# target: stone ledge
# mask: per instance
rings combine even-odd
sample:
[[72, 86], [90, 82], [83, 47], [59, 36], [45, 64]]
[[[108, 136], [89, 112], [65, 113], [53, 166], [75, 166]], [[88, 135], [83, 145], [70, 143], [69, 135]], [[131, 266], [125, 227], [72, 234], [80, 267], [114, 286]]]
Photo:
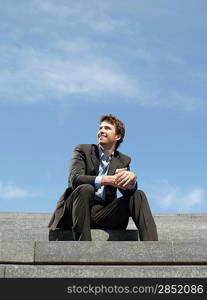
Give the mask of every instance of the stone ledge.
[[115, 242], [103, 242], [99, 241], [93, 242], [75, 242], [37, 242], [35, 249], [35, 263], [38, 264], [120, 264], [166, 264], [207, 264], [207, 254], [206, 249], [207, 245], [207, 241], [200, 241], [199, 243], [193, 242], [132, 242]]
[[[181, 241], [186, 240], [193, 242], [201, 240], [207, 240], [207, 230], [200, 229], [195, 230], [189, 223], [189, 228], [185, 228], [183, 225], [175, 227], [172, 223], [171, 227], [172, 229], [170, 232], [170, 226], [166, 228], [164, 223], [162, 229], [158, 223], [157, 225], [158, 231], [159, 241], [171, 241], [176, 240]], [[15, 241], [13, 240], [20, 241], [49, 241], [49, 228], [21, 228], [9, 226], [8, 228], [0, 229], [0, 240]], [[96, 230], [92, 229], [91, 232], [93, 242], [98, 240], [102, 241], [111, 240], [137, 240], [139, 235], [137, 229], [127, 229], [127, 235], [125, 235], [124, 231], [116, 232], [112, 230], [110, 231], [100, 230]], [[72, 238], [69, 231], [65, 231], [64, 234], [63, 240], [69, 240]]]
[[174, 257], [171, 243], [159, 242], [119, 242], [103, 242], [99, 241], [93, 242], [77, 242], [73, 241], [71, 242], [37, 242], [35, 249], [35, 263], [40, 264], [115, 264], [136, 264], [145, 263], [172, 262]]
[[0, 264], [57, 264], [55, 265], [64, 264], [80, 264], [84, 265], [88, 264], [105, 265], [109, 264], [113, 265], [139, 265], [146, 264], [150, 265], [175, 264], [179, 265], [184, 264], [202, 264], [207, 265], [207, 241], [200, 240], [199, 243], [186, 241], [180, 242], [140, 242], [134, 241], [126, 242], [116, 241], [118, 242], [106, 241], [78, 242], [74, 241], [64, 242], [65, 241], [51, 242], [12, 241], [0, 241]]
[[5, 265], [0, 265], [0, 278], [4, 278], [5, 277], [6, 267]]
[[175, 258], [175, 261], [178, 261], [184, 263], [202, 263], [207, 264], [207, 250], [206, 252], [207, 246], [207, 241], [201, 240], [199, 242], [183, 241], [184, 242], [175, 241], [173, 242], [173, 246]]
[[10, 227], [6, 228], [3, 229], [5, 230], [0, 229], [1, 230], [0, 235], [0, 240], [15, 241], [48, 241], [48, 239], [49, 233], [48, 228], [25, 228], [21, 227], [23, 228], [14, 227], [13, 230], [11, 225]]
[[[162, 278], [173, 277], [188, 278], [192, 277], [207, 278], [207, 255], [206, 251], [207, 241], [207, 214], [155, 214], [154, 216], [158, 231], [159, 238], [159, 242], [140, 242], [135, 241], [129, 242], [124, 242], [116, 241], [116, 243], [109, 241], [105, 242], [108, 238], [109, 234], [101, 230], [98, 232], [92, 230], [92, 238], [95, 238], [100, 239], [100, 234], [105, 241], [81, 242], [48, 242], [48, 237], [49, 229], [46, 227], [52, 214], [46, 213], [0, 213], [0, 278], [53, 278], [104, 277], [114, 278], [123, 277], [158, 277]], [[132, 219], [130, 219], [127, 229], [137, 231]]]
[[[48, 241], [48, 230], [47, 225], [52, 215], [48, 213], [0, 213], [0, 240], [17, 240]], [[155, 214], [154, 216], [158, 231], [159, 241], [184, 240], [194, 241], [198, 241], [202, 239], [207, 239], [207, 214]], [[132, 219], [130, 217], [129, 223], [126, 229], [133, 230], [131, 229], [137, 230], [135, 225]]]
[[[49, 241], [47, 240], [54, 241], [58, 240], [65, 241], [73, 241], [72, 231], [67, 230], [57, 229], [54, 231], [43, 228], [39, 229], [35, 229], [19, 228], [15, 228], [12, 230], [8, 229], [0, 232], [0, 240], [15, 241]], [[109, 230], [91, 229], [92, 241], [137, 241], [139, 236], [138, 231], [134, 229], [132, 230]]]
[[207, 278], [207, 266], [195, 266], [197, 265], [187, 266], [168, 265], [162, 266], [148, 266], [144, 265], [140, 266], [113, 266], [109, 265], [99, 266], [93, 266], [89, 265], [85, 266], [69, 265], [54, 266], [50, 265], [7, 265], [5, 268], [5, 278], [124, 278], [136, 278], [177, 278]]
[[12, 241], [1, 240], [0, 243], [0, 263], [33, 263], [34, 261], [34, 246], [35, 246], [34, 242], [30, 241], [16, 241], [12, 242]]

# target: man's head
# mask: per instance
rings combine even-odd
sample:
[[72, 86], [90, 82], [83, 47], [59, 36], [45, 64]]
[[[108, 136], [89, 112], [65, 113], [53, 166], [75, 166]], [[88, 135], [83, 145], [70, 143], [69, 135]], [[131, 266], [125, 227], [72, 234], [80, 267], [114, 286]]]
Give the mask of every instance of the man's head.
[[100, 124], [99, 128], [98, 135], [99, 144], [103, 146], [104, 148], [104, 145], [115, 145], [115, 149], [117, 149], [122, 142], [124, 138], [125, 134], [125, 127], [123, 123], [113, 115], [109, 114], [110, 115], [105, 115], [101, 116], [100, 120]]

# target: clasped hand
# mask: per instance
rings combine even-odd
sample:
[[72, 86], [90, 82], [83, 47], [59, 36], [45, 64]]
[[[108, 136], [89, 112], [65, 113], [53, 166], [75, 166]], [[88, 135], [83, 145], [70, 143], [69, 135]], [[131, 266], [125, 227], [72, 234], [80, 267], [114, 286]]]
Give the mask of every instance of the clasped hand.
[[130, 185], [135, 183], [136, 181], [136, 175], [132, 172], [127, 170], [127, 168], [123, 168], [121, 169], [116, 169], [114, 182], [114, 186], [115, 186], [122, 189], [127, 189], [129, 186]]

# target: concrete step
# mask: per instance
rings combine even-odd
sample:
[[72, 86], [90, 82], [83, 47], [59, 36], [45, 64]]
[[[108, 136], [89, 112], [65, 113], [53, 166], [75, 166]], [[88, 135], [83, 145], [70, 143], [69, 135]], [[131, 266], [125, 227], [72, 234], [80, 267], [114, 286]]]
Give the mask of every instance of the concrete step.
[[5, 265], [0, 265], [0, 278], [4, 278], [5, 277], [6, 267]]
[[[159, 242], [148, 242], [132, 241], [133, 237], [137, 236], [137, 229], [131, 218], [127, 228], [127, 234], [131, 241], [125, 241], [124, 232], [114, 231], [92, 230], [92, 242], [59, 241], [53, 242], [48, 242], [49, 230], [47, 226], [52, 214], [36, 213], [0, 213], [0, 278], [53, 278], [80, 278], [107, 277], [111, 278], [126, 277], [157, 277], [164, 278], [171, 277], [188, 278], [192, 277], [207, 278], [207, 214], [182, 214], [154, 215], [155, 220], [158, 230]], [[57, 233], [63, 235], [63, 239], [68, 239], [72, 234], [66, 231]], [[116, 240], [115, 244], [112, 240]]]
[[21, 263], [26, 263], [31, 264], [29, 263], [34, 263], [34, 256], [35, 242], [29, 241], [9, 241], [3, 240], [5, 241], [0, 240], [0, 264], [3, 263], [18, 263], [23, 264]]
[[[20, 240], [47, 241], [49, 232], [47, 225], [51, 217], [51, 214], [41, 213], [0, 213], [0, 239], [5, 240]], [[157, 226], [159, 239], [160, 241], [181, 240], [198, 241], [207, 238], [207, 214], [164, 214], [162, 215], [154, 215], [155, 221]], [[93, 240], [111, 240], [115, 240], [122, 236], [117, 232], [115, 236], [112, 233], [104, 231], [92, 232], [92, 236]], [[136, 227], [131, 217], [127, 229], [130, 230], [136, 230]], [[128, 232], [130, 239], [138, 233]], [[70, 233], [65, 231], [64, 235], [69, 238]], [[126, 239], [124, 236], [123, 234], [123, 238]]]
[[207, 278], [207, 266], [203, 265], [152, 265], [132, 265], [130, 266], [126, 265], [122, 266], [106, 265], [95, 265], [97, 266], [89, 265], [86, 266], [82, 265], [0, 265], [0, 278], [124, 278], [177, 278]]
[[62, 241], [56, 242], [9, 241], [0, 241], [0, 264], [44, 264], [48, 265], [52, 264], [56, 265], [69, 264], [88, 265], [92, 264], [99, 265], [157, 265], [170, 264], [174, 265], [187, 264], [200, 264], [207, 265], [207, 241], [202, 240], [198, 243], [189, 241], [165, 242], [138, 242], [134, 241], [126, 242], [117, 241], [116, 243], [109, 241], [76, 242], [74, 241], [66, 242]]
[[[0, 240], [26, 240], [36, 241], [61, 240], [73, 240], [72, 232], [68, 230], [64, 230], [58, 229], [55, 231], [49, 231], [47, 225], [51, 217], [51, 214], [43, 214], [21, 213], [0, 213]], [[136, 228], [131, 230], [120, 230], [91, 230], [92, 238], [95, 242], [97, 240], [104, 241], [108, 240], [112, 241], [123, 240], [121, 241], [134, 240], [138, 240], [138, 232]]]
[[39, 264], [73, 264], [71, 263], [81, 264], [155, 264], [207, 264], [207, 250], [206, 252], [207, 241], [200, 241], [200, 243], [194, 242], [115, 242], [105, 242], [98, 241], [94, 242], [37, 242], [35, 248], [35, 262]]
[[[5, 241], [49, 241], [47, 240], [54, 241], [58, 240], [61, 241], [73, 241], [72, 231], [66, 230], [58, 229], [54, 231], [50, 231], [46, 228], [36, 229], [15, 228], [12, 230], [5, 230], [2, 232], [0, 232], [0, 240]], [[99, 230], [91, 229], [92, 241], [99, 241], [134, 241], [138, 240], [138, 230]]]

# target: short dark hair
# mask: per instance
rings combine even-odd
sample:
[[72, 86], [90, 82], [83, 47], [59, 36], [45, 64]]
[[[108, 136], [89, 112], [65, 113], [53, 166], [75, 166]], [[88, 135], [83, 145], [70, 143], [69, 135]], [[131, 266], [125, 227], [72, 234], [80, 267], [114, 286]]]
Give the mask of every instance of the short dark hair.
[[106, 121], [114, 125], [116, 130], [116, 134], [121, 136], [120, 140], [117, 141], [116, 148], [116, 150], [123, 141], [125, 134], [125, 127], [124, 123], [117, 118], [111, 114], [105, 114], [107, 115], [102, 115], [100, 119], [100, 124], [104, 121]]

